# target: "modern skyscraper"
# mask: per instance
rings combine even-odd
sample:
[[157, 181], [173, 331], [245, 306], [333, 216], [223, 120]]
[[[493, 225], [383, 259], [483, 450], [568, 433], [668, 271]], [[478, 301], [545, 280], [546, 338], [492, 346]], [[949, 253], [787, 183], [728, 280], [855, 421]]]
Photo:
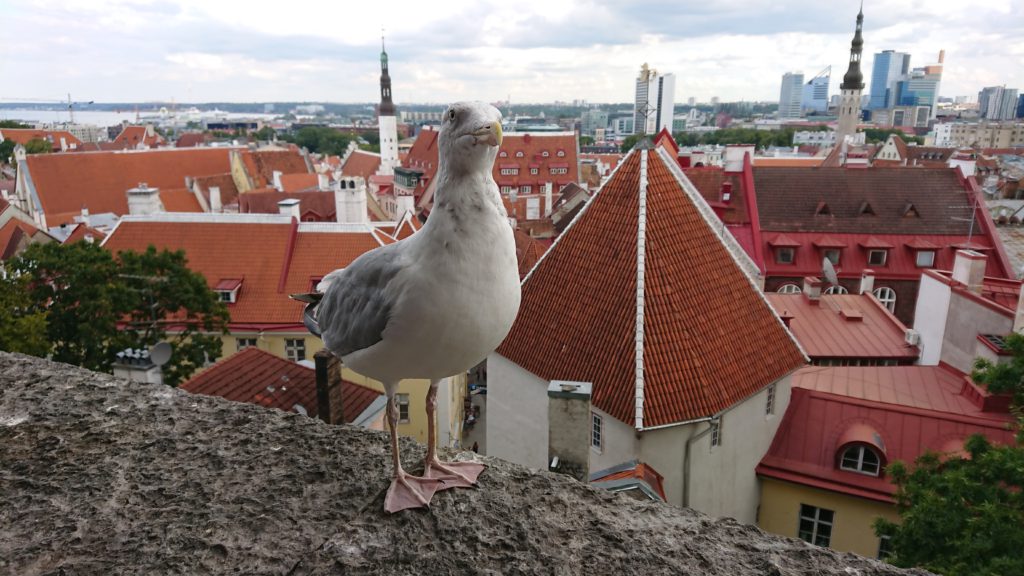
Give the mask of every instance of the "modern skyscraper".
[[802, 73], [788, 72], [783, 75], [782, 80], [778, 113], [778, 118], [799, 118], [801, 114], [801, 101], [804, 77]]
[[863, 44], [862, 32], [863, 18], [862, 7], [857, 16], [855, 34], [851, 44], [850, 57], [848, 69], [840, 86], [841, 91], [840, 96], [839, 115], [836, 133], [836, 146], [842, 146], [845, 138], [856, 133], [861, 114], [861, 93], [864, 87], [863, 78], [860, 67]]
[[1018, 95], [1018, 90], [1014, 89], [1008, 89], [1004, 86], [996, 86], [983, 88], [978, 97], [979, 105], [979, 111], [982, 118], [993, 120], [1006, 120], [1015, 118]]
[[896, 105], [896, 97], [897, 83], [908, 74], [910, 63], [910, 54], [886, 50], [874, 55], [868, 109], [874, 110], [888, 108]]
[[801, 104], [803, 112], [810, 112], [823, 113], [827, 112], [829, 104], [829, 87], [831, 71], [831, 65], [803, 85]]
[[378, 173], [382, 175], [393, 175], [395, 166], [399, 163], [397, 141], [398, 143], [396, 109], [392, 101], [391, 84], [388, 67], [388, 57], [385, 49], [383, 35], [382, 37], [382, 51], [380, 56], [381, 66], [380, 86], [381, 100], [378, 111], [379, 139], [381, 161]]
[[645, 62], [636, 81], [636, 94], [634, 112], [634, 133], [641, 134], [655, 134], [666, 127], [671, 131], [674, 114], [674, 100], [675, 74], [658, 75], [656, 70], [651, 69]]

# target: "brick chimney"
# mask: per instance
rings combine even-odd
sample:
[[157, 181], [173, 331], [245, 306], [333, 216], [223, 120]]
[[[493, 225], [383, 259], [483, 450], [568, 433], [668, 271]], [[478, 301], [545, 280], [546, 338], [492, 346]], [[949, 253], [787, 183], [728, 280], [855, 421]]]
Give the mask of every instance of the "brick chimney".
[[858, 293], [861, 294], [869, 294], [873, 293], [874, 287], [874, 281], [875, 279], [873, 270], [869, 269], [865, 269], [862, 273]]
[[813, 277], [805, 277], [803, 281], [803, 293], [811, 303], [816, 304], [820, 301], [821, 293], [821, 288], [823, 283], [819, 278]]
[[590, 472], [590, 449], [593, 420], [591, 414], [592, 384], [587, 382], [551, 381], [548, 390], [548, 419], [549, 433], [548, 462], [551, 469], [574, 477], [585, 482]]
[[146, 183], [142, 182], [138, 186], [127, 191], [129, 215], [145, 215], [163, 212], [164, 208], [159, 196], [159, 189], [150, 187]]
[[342, 409], [343, 402], [341, 370], [341, 361], [327, 349], [322, 349], [314, 354], [315, 375], [317, 398], [317, 418], [329, 424], [345, 424]]
[[987, 257], [979, 252], [968, 250], [957, 250], [955, 257], [952, 278], [956, 281], [967, 286], [969, 290], [979, 293], [981, 292], [987, 261]]
[[298, 220], [301, 220], [301, 216], [300, 199], [286, 199], [278, 202], [279, 211], [280, 215], [293, 217]]

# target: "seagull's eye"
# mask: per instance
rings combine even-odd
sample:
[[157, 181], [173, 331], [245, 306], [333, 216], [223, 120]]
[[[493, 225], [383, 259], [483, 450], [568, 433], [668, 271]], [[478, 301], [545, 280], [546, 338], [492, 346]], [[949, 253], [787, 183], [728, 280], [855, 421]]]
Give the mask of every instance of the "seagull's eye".
[[454, 109], [450, 109], [448, 113], [448, 119], [453, 122], [455, 120], [456, 116], [456, 112]]

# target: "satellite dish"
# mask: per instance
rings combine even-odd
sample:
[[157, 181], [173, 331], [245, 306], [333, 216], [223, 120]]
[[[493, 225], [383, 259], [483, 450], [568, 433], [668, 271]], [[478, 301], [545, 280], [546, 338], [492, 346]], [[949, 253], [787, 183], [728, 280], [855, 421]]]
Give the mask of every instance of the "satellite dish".
[[826, 257], [824, 257], [822, 265], [822, 274], [826, 281], [832, 286], [839, 286], [839, 281], [835, 269], [831, 261]]
[[160, 342], [150, 347], [149, 352], [150, 360], [157, 366], [162, 366], [168, 362], [172, 354], [172, 348], [170, 344], [166, 342]]

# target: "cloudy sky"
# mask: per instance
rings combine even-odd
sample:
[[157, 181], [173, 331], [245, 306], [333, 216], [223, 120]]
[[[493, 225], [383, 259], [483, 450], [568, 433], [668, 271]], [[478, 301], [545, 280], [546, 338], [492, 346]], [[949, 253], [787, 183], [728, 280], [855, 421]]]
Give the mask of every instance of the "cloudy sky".
[[[530, 102], [582, 99], [594, 102], [631, 102], [634, 79], [642, 62], [677, 76], [676, 99], [777, 100], [782, 73], [800, 70], [809, 78], [831, 64], [833, 91], [844, 73], [858, 5], [854, 0], [650, 0], [603, 2], [580, 0], [470, 0], [397, 2], [389, 0], [267, 3], [250, 0], [0, 0], [0, 21], [4, 22], [0, 53], [0, 99], [58, 98], [70, 91], [75, 100], [116, 101], [305, 101], [370, 102], [378, 98], [380, 32], [386, 28], [395, 102], [441, 103], [459, 99]], [[1006, 84], [1024, 91], [1024, 0], [865, 0], [865, 78], [869, 77], [874, 52], [889, 49], [910, 52], [914, 67], [936, 62], [939, 50], [946, 49], [946, 66], [940, 95], [976, 95], [981, 86]]]

